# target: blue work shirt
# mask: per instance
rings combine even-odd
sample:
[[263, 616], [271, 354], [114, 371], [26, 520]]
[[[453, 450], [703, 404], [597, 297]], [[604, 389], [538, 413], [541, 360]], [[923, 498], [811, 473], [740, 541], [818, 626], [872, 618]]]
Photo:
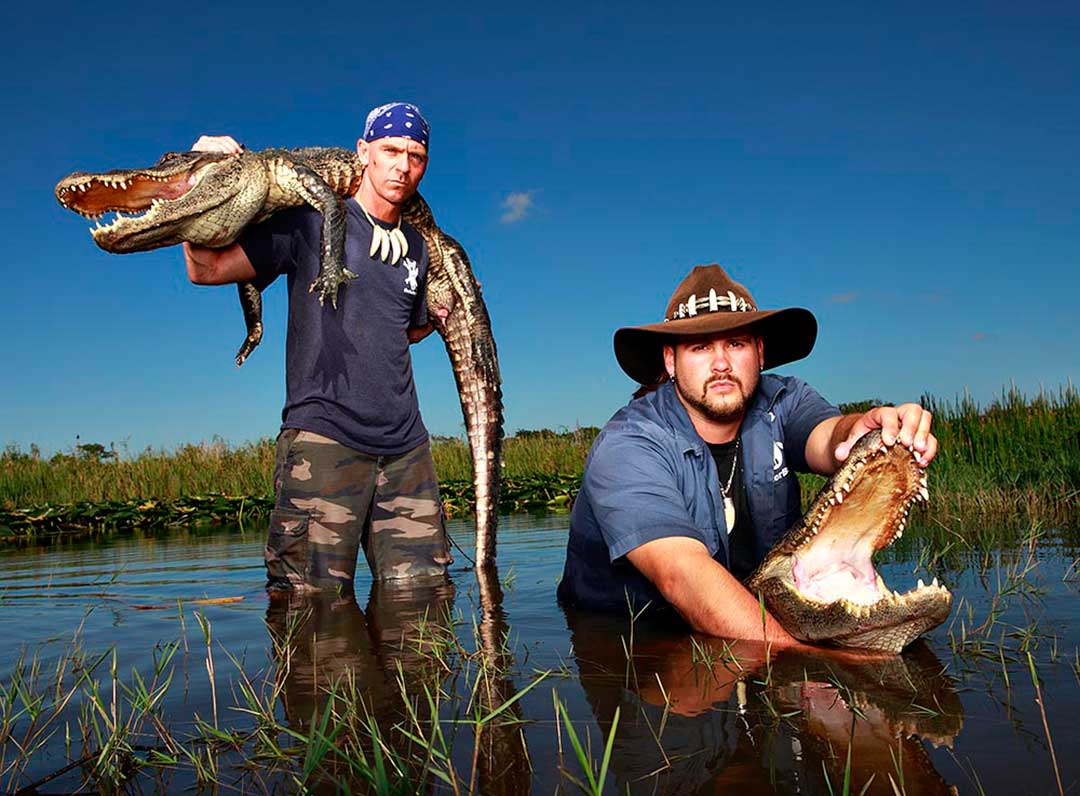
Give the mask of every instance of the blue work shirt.
[[[695, 429], [671, 382], [630, 403], [610, 419], [595, 441], [587, 459], [582, 485], [572, 512], [564, 574], [557, 593], [561, 602], [599, 610], [626, 610], [629, 603], [635, 611], [650, 603], [653, 609], [671, 608], [656, 588], [624, 556], [642, 544], [665, 537], [688, 537], [700, 541], [716, 561], [727, 566], [728, 536], [716, 465], [707, 445]], [[746, 494], [751, 517], [755, 566], [801, 514], [799, 484], [795, 473], [809, 471], [804, 454], [809, 434], [821, 421], [841, 414], [800, 378], [763, 374], [749, 403], [740, 431]]]

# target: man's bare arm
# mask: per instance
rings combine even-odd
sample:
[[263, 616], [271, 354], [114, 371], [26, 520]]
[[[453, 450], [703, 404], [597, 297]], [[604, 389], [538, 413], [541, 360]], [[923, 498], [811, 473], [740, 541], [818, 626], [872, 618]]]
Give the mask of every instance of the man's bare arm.
[[763, 615], [757, 597], [749, 592], [727, 569], [713, 559], [700, 541], [686, 537], [670, 537], [650, 541], [629, 552], [626, 559], [652, 582], [694, 630], [727, 638], [763, 641], [780, 646], [800, 645], [766, 610]]
[[[407, 334], [410, 344], [414, 344], [423, 340], [435, 330], [435, 326], [433, 321], [429, 320], [429, 322], [421, 326], [408, 328]], [[429, 310], [429, 316], [434, 313], [441, 321], [445, 321], [450, 312], [444, 307], [439, 307], [433, 310]]]
[[184, 243], [183, 248], [187, 272], [191, 282], [200, 285], [220, 285], [254, 280], [256, 272], [243, 249], [236, 243], [224, 248], [216, 249], [188, 243]]

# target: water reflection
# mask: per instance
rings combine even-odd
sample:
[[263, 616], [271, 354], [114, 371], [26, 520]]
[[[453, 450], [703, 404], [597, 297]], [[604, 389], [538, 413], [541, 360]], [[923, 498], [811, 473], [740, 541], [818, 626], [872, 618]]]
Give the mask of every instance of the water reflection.
[[[425, 685], [438, 684], [443, 677], [442, 648], [445, 638], [439, 629], [453, 612], [455, 585], [447, 578], [421, 580], [377, 582], [372, 585], [366, 609], [362, 611], [353, 595], [284, 593], [271, 596], [266, 619], [281, 680], [281, 699], [288, 728], [305, 737], [324, 729], [320, 722], [329, 707], [333, 717], [348, 716], [349, 724], [340, 746], [326, 759], [322, 781], [311, 784], [318, 793], [332, 793], [351, 788], [352, 771], [345, 762], [346, 758], [374, 760], [370, 734], [364, 728], [370, 717], [380, 729], [380, 740], [387, 746], [379, 752], [393, 759], [409, 759], [411, 741], [402, 733], [388, 731], [395, 725], [410, 722], [404, 695], [423, 694]], [[427, 721], [427, 703], [420, 699], [409, 702], [422, 721]]]
[[910, 793], [955, 793], [934, 768], [921, 738], [934, 744], [950, 743], [962, 727], [962, 708], [953, 685], [935, 654], [923, 643], [900, 655], [866, 662], [850, 654], [811, 655], [783, 652], [767, 658], [760, 644], [728, 645], [716, 638], [689, 637], [683, 629], [638, 624], [634, 629], [630, 656], [618, 639], [631, 647], [628, 621], [566, 610], [582, 687], [595, 717], [606, 737], [617, 707], [620, 713], [611, 765], [619, 793], [678, 793], [737, 786], [751, 792], [839, 793], [850, 747], [852, 792], [881, 793], [895, 793], [890, 779]]
[[510, 673], [515, 670], [515, 658], [509, 644], [509, 627], [503, 605], [503, 592], [496, 568], [490, 567], [477, 573], [480, 619], [477, 629], [477, 652], [480, 664], [478, 671], [479, 685], [477, 691], [483, 716], [492, 716], [479, 731], [477, 754], [480, 792], [492, 796], [530, 793], [532, 771], [527, 751], [519, 703], [511, 701], [517, 692]]
[[[273, 594], [267, 613], [267, 624], [282, 681], [281, 699], [288, 727], [304, 737], [322, 729], [320, 722], [328, 707], [334, 716], [342, 715], [359, 702], [353, 718], [373, 719], [387, 764], [404, 766], [404, 780], [432, 781], [423, 769], [440, 769], [456, 780], [451, 789], [497, 795], [529, 793], [531, 773], [518, 706], [512, 700], [516, 690], [510, 675], [514, 662], [497, 571], [477, 575], [478, 620], [459, 623], [454, 616], [455, 586], [449, 579], [375, 582], [363, 611], [353, 596]], [[449, 747], [455, 733], [472, 734], [471, 760], [448, 767], [432, 756], [415, 737], [431, 738], [432, 705], [439, 705], [439, 694], [468, 688], [476, 703], [467, 714], [443, 716]], [[324, 776], [311, 787], [321, 793], [361, 791], [370, 784], [345, 762], [358, 759], [357, 742], [369, 761], [374, 761], [371, 733], [353, 726], [343, 734], [341, 746], [323, 762]], [[471, 643], [460, 644], [455, 633], [455, 623], [476, 636]], [[461, 712], [462, 705], [456, 701], [450, 709]]]

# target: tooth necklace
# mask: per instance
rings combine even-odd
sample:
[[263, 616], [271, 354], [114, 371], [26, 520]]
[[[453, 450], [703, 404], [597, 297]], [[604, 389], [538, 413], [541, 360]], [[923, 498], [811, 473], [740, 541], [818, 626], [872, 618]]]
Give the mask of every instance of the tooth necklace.
[[372, 238], [369, 253], [370, 257], [395, 266], [400, 259], [408, 254], [409, 248], [407, 240], [401, 229], [401, 218], [400, 215], [396, 227], [390, 230], [385, 229], [374, 220], [363, 205], [357, 200], [358, 204], [372, 227]]
[[735, 507], [733, 498], [730, 494], [737, 466], [738, 457], [741, 438], [737, 437], [732, 463], [732, 466], [726, 486], [721, 483], [720, 487], [723, 499], [724, 515], [729, 536], [733, 530], [735, 521]]

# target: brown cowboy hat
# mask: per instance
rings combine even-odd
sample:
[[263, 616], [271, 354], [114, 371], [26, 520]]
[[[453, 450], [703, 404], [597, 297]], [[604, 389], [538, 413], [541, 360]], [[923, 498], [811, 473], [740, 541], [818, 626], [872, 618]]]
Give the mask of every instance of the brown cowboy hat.
[[803, 358], [812, 350], [817, 335], [817, 322], [812, 313], [804, 308], [789, 308], [777, 310], [758, 310], [748, 290], [730, 277], [721, 266], [714, 264], [695, 267], [676, 289], [668, 304], [663, 322], [617, 329], [614, 338], [615, 354], [622, 369], [639, 384], [657, 384], [665, 373], [663, 346], [675, 344], [681, 337], [731, 332], [753, 326], [751, 331], [764, 339], [764, 368], [770, 368]]

